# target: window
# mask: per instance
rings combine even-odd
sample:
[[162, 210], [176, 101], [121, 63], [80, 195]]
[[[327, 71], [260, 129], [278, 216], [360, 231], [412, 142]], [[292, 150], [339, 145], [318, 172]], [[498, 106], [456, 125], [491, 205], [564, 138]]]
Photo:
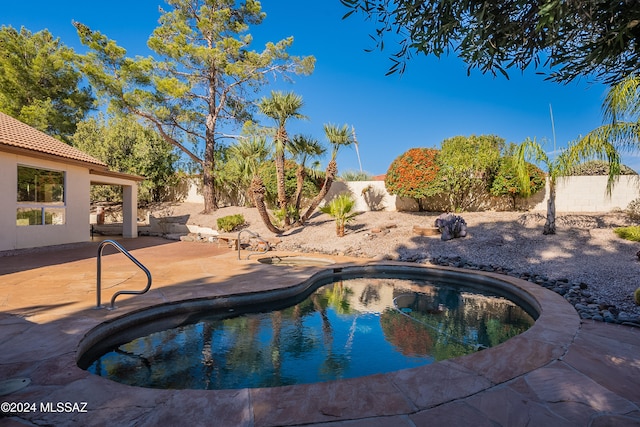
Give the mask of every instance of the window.
[[65, 178], [65, 172], [39, 169], [18, 165], [17, 170], [17, 199], [18, 205], [16, 219], [16, 224], [20, 226], [33, 225], [65, 224], [65, 194], [64, 190]]

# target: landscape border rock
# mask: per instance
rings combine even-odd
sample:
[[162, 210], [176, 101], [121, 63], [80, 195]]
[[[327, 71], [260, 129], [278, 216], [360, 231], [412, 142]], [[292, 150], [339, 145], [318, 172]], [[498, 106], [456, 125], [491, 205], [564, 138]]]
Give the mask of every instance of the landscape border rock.
[[640, 327], [640, 315], [631, 314], [618, 310], [615, 306], [593, 298], [589, 289], [589, 285], [583, 282], [571, 282], [568, 278], [551, 279], [546, 276], [525, 272], [515, 272], [511, 268], [494, 265], [484, 265], [471, 263], [459, 257], [437, 257], [429, 260], [411, 259], [399, 259], [403, 261], [429, 263], [437, 265], [492, 272], [507, 275], [532, 282], [551, 290], [564, 297], [568, 302], [572, 304], [582, 319], [588, 319], [631, 326]]

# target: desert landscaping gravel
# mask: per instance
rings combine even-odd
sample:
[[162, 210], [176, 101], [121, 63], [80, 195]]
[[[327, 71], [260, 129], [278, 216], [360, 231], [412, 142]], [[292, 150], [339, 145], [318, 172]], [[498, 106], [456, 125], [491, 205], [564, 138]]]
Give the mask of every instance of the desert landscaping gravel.
[[[590, 214], [586, 213], [558, 213], [556, 235], [542, 235], [545, 218], [544, 212], [473, 212], [460, 214], [468, 224], [468, 236], [443, 242], [439, 236], [421, 236], [414, 233], [413, 226], [432, 227], [439, 213], [378, 211], [360, 213], [347, 227], [347, 234], [341, 238], [335, 236], [335, 222], [328, 215], [316, 213], [305, 227], [291, 229], [282, 235], [276, 249], [309, 253], [341, 254], [358, 257], [440, 264], [494, 271], [527, 279], [559, 292], [574, 304], [582, 317], [620, 323], [640, 323], [640, 308], [633, 302], [633, 291], [640, 286], [640, 262], [636, 254], [640, 249], [640, 243], [623, 240], [614, 233], [613, 228], [636, 224], [623, 213]], [[202, 205], [185, 203], [162, 208], [163, 215], [184, 216], [188, 223], [216, 229], [216, 218], [239, 213], [244, 216], [247, 228], [265, 237], [275, 237], [264, 225], [254, 208], [226, 207], [206, 215], [200, 213]]]

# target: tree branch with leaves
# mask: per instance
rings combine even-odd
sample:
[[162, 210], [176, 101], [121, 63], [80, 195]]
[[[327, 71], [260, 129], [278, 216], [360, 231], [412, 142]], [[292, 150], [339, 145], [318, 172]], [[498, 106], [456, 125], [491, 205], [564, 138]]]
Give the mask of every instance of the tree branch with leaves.
[[439, 57], [454, 51], [468, 66], [468, 71], [478, 69], [483, 73], [502, 74], [507, 76], [510, 68], [525, 69], [532, 64], [549, 66], [549, 79], [561, 82], [569, 82], [581, 76], [592, 76], [607, 83], [617, 83], [640, 68], [640, 2], [633, 0], [614, 1], [588, 0], [539, 0], [477, 1], [455, 0], [451, 1], [429, 0], [340, 0], [348, 10], [344, 18], [358, 12], [375, 23], [373, 38], [380, 51], [385, 45], [383, 41], [391, 35], [399, 39], [397, 49], [390, 57], [392, 65], [388, 74], [404, 71], [407, 61], [414, 53]]
[[71, 143], [71, 138], [85, 115], [94, 108], [94, 98], [90, 88], [82, 86], [82, 75], [79, 70], [79, 55], [46, 30], [34, 33], [25, 28], [18, 30], [3, 25], [0, 29], [0, 111], [67, 143]]

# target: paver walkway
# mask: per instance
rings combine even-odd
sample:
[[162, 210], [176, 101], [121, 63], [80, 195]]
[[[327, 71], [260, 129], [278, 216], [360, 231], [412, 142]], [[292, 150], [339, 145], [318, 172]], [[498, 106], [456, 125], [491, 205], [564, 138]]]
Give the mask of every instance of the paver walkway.
[[[96, 310], [96, 243], [77, 244], [48, 250], [17, 251], [17, 255], [0, 257], [0, 380], [30, 378], [30, 386], [0, 398], [0, 402], [35, 404], [35, 410], [21, 413], [0, 413], [0, 426], [45, 425], [131, 425], [142, 426], [169, 425], [271, 426], [290, 425], [355, 426], [604, 426], [640, 426], [640, 329], [594, 322], [581, 322], [572, 307], [550, 291], [535, 289], [555, 316], [542, 322], [545, 326], [517, 337], [500, 346], [460, 358], [387, 374], [326, 383], [274, 388], [213, 391], [193, 390], [155, 390], [123, 385], [90, 374], [76, 367], [77, 345], [87, 331], [104, 321], [147, 306], [190, 298], [209, 297], [292, 286], [322, 267], [287, 268], [264, 265], [254, 261], [237, 261], [235, 252], [209, 244], [166, 241], [156, 238], [142, 238], [123, 241], [123, 245], [153, 272], [153, 290], [142, 296], [118, 298], [118, 311]], [[145, 277], [124, 255], [105, 255], [103, 262], [103, 303], [117, 290], [144, 288]], [[58, 402], [86, 403], [86, 412], [52, 410]], [[347, 258], [335, 258], [337, 262], [366, 262]], [[104, 254], [115, 252], [107, 247]]]

